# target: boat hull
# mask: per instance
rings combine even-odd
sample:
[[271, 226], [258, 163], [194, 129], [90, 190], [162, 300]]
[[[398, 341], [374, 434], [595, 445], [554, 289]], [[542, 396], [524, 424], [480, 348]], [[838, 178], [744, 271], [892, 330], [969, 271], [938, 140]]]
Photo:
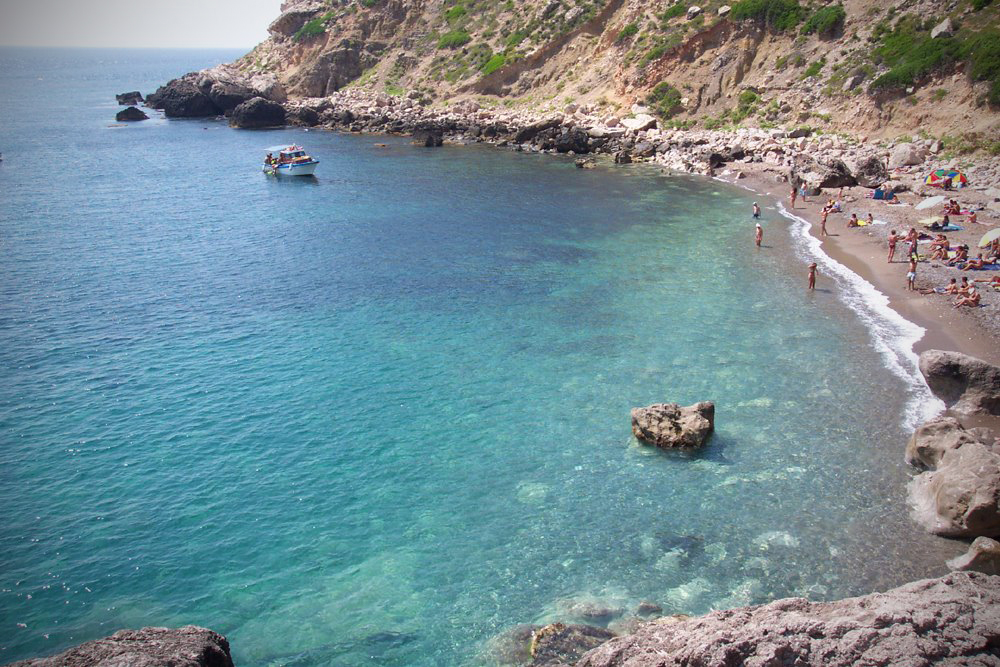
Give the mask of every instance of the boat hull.
[[263, 172], [273, 175], [286, 177], [291, 176], [313, 176], [319, 161], [314, 160], [310, 162], [290, 164], [266, 165], [261, 166]]

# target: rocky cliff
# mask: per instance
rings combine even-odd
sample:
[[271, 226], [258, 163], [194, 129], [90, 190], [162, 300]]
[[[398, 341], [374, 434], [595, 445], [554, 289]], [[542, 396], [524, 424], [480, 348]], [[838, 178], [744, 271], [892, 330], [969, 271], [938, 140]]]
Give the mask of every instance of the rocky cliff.
[[[628, 0], [287, 0], [269, 28], [270, 37], [237, 62], [185, 78], [186, 85], [202, 92], [199, 103], [170, 115], [201, 115], [224, 112], [255, 95], [282, 102], [289, 98], [321, 98], [348, 87], [444, 106], [472, 100], [482, 106], [552, 111], [581, 106], [609, 115], [625, 115], [636, 101], [652, 107], [663, 126], [716, 128], [736, 125], [792, 128], [807, 125], [826, 132], [839, 131], [881, 138], [922, 133], [945, 138], [954, 148], [1000, 150], [995, 137], [1000, 125], [1000, 4], [986, 0], [893, 0], [880, 4], [851, 0], [839, 4], [790, 0], [689, 1]], [[153, 106], [166, 106], [154, 95]]]

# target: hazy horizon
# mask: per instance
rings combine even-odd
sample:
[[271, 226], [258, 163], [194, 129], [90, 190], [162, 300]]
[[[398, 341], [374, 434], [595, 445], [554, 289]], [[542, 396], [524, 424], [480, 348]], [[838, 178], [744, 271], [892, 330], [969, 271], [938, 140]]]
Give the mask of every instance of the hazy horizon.
[[137, 3], [126, 0], [33, 0], [30, 4], [13, 0], [0, 0], [0, 46], [40, 47], [134, 48], [251, 48], [267, 37], [266, 27], [280, 12], [280, 0], [214, 0], [207, 2], [192, 0], [176, 0], [168, 5]]

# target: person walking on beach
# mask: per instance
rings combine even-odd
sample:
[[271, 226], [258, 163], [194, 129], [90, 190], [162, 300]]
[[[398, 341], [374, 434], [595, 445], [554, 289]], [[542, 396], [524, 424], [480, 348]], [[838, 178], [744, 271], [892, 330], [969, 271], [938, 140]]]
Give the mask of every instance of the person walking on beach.
[[890, 232], [888, 239], [888, 257], [887, 262], [892, 263], [893, 261], [896, 245], [900, 237], [893, 228]]
[[909, 267], [907, 275], [907, 289], [911, 291], [915, 290], [915, 283], [917, 264], [916, 256], [911, 254], [909, 261]]
[[797, 189], [793, 184], [791, 188], [790, 200], [791, 202], [791, 208], [794, 209], [797, 195]]
[[758, 223], [756, 224], [755, 237], [756, 247], [760, 247], [762, 242], [763, 234], [762, 226]]
[[807, 196], [807, 192], [805, 183], [803, 183], [800, 188], [800, 193], [799, 193], [802, 199], [803, 203], [808, 203]]
[[824, 208], [821, 213], [821, 237], [829, 236], [826, 228], [828, 214], [828, 210]]
[[753, 218], [756, 219], [760, 219], [761, 215], [761, 210], [757, 202], [754, 202], [752, 212], [753, 210]]
[[817, 264], [814, 262], [809, 265], [808, 282], [808, 290], [814, 290], [816, 281]]

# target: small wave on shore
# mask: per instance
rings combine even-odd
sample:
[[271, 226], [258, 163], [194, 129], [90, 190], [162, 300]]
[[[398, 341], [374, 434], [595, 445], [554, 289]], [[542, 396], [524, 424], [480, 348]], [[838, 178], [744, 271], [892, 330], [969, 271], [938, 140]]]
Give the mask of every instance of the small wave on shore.
[[780, 214], [792, 221], [791, 236], [798, 241], [797, 249], [803, 257], [816, 261], [821, 271], [838, 285], [841, 298], [850, 309], [856, 313], [869, 331], [875, 348], [885, 361], [887, 368], [906, 383], [908, 395], [902, 420], [903, 427], [908, 431], [945, 409], [944, 403], [933, 395], [920, 374], [917, 355], [913, 346], [927, 333], [924, 328], [906, 319], [890, 307], [889, 298], [872, 284], [824, 252], [820, 239], [810, 234], [811, 224], [807, 220], [788, 211], [779, 200], [776, 207]]

